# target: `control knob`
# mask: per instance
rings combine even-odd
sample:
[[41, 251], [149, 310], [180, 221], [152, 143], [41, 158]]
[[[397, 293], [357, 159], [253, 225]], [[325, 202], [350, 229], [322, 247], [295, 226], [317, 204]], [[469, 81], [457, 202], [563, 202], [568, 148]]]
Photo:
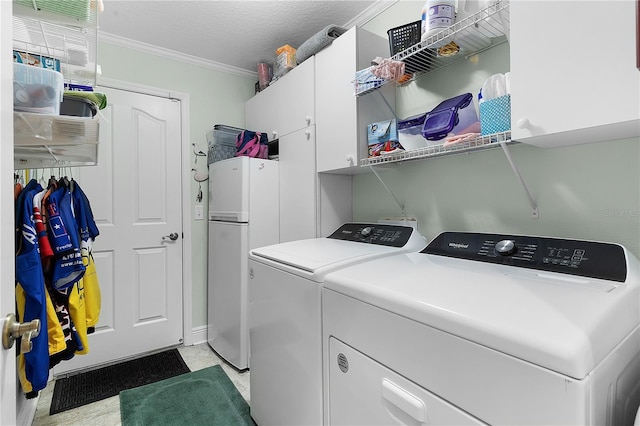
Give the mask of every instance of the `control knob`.
[[516, 246], [514, 241], [512, 240], [502, 240], [495, 244], [495, 251], [499, 254], [503, 256], [507, 256], [513, 254], [516, 250]]
[[369, 236], [374, 228], [367, 226], [361, 230], [361, 235], [365, 237]]

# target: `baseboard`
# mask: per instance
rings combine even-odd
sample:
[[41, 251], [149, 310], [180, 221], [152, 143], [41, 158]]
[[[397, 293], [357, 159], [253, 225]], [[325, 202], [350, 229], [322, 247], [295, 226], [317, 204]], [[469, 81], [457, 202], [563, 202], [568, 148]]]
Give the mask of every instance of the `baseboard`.
[[16, 425], [21, 426], [27, 426], [32, 425], [35, 415], [39, 399], [39, 396], [31, 399], [26, 399], [23, 394], [19, 394], [17, 398], [22, 398], [23, 400], [17, 403], [16, 421]]
[[195, 345], [208, 342], [207, 341], [207, 326], [206, 325], [192, 328], [192, 344]]

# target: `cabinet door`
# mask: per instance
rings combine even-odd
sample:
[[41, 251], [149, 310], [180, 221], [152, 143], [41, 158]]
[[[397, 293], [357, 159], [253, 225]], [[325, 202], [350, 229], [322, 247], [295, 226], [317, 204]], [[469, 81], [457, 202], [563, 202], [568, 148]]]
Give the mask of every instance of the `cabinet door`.
[[286, 135], [309, 126], [315, 123], [314, 73], [314, 68], [315, 58], [311, 57], [290, 71], [274, 84], [274, 88], [278, 91], [278, 129], [279, 133], [278, 137]]
[[266, 132], [270, 141], [276, 139], [278, 132], [277, 90], [275, 85], [267, 88], [245, 102], [245, 128], [251, 130], [261, 132]]
[[356, 59], [356, 37], [357, 29], [353, 28], [338, 38], [328, 47], [316, 54], [316, 110], [318, 161], [318, 171], [320, 172], [357, 166], [358, 157], [357, 144], [358, 137], [357, 120], [357, 99], [354, 94], [353, 79], [357, 68]]
[[280, 199], [280, 242], [285, 242], [316, 237], [316, 201], [317, 185], [315, 163], [315, 126], [309, 127], [279, 138], [279, 167], [280, 177], [279, 181]]
[[640, 111], [638, 99], [640, 91], [640, 73], [636, 67], [636, 1], [600, 1], [583, 2], [563, 1], [544, 3], [529, 1], [510, 2], [511, 35], [512, 111], [512, 139], [547, 147], [616, 139], [638, 135]]
[[355, 97], [353, 82], [356, 71], [367, 68], [375, 57], [389, 57], [388, 40], [358, 27], [354, 27], [338, 38], [328, 47], [316, 54], [316, 108], [318, 172], [338, 171], [343, 172], [359, 167], [359, 159], [367, 157], [367, 124], [393, 118], [395, 105], [395, 88], [392, 83], [372, 94], [362, 97]]

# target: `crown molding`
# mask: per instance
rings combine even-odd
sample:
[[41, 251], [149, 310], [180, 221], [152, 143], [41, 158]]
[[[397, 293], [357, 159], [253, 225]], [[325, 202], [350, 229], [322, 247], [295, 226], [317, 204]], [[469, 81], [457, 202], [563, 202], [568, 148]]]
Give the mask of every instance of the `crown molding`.
[[350, 28], [354, 26], [362, 26], [364, 25], [392, 6], [400, 0], [376, 0], [373, 4], [358, 15], [354, 18], [345, 24], [345, 27]]
[[[98, 31], [98, 41], [133, 50], [166, 58], [238, 76], [253, 79], [257, 79], [257, 73], [247, 70], [194, 56], [142, 42], [137, 41], [106, 32]], [[344, 25], [347, 29], [355, 26], [361, 26], [369, 22], [390, 7], [400, 0], [377, 0], [369, 7]]]
[[236, 67], [209, 60], [168, 49], [122, 37], [110, 33], [98, 32], [98, 41], [138, 51], [144, 53], [151, 54], [165, 58], [174, 60], [230, 74], [253, 79], [257, 79], [257, 73]]

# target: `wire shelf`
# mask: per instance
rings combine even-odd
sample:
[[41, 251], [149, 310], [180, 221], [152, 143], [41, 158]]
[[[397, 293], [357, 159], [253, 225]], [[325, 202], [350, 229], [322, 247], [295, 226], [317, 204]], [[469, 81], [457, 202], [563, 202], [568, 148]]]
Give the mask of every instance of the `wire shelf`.
[[[510, 29], [509, 2], [505, 0], [497, 0], [496, 2], [472, 15], [458, 21], [453, 25], [406, 49], [392, 56], [392, 60], [405, 62], [405, 73], [414, 75], [412, 79], [401, 83], [403, 84], [414, 79], [418, 76], [448, 66], [465, 59], [473, 55], [501, 44], [508, 40], [504, 37]], [[372, 92], [391, 82], [391, 80], [383, 80], [374, 87], [363, 85], [355, 91], [356, 96], [362, 96]], [[457, 54], [455, 49], [442, 49], [453, 41], [459, 48]]]
[[83, 21], [27, 7], [14, 2], [13, 31], [13, 49], [26, 55], [35, 55], [59, 61], [59, 71], [63, 74], [66, 83], [74, 83], [95, 86], [97, 71], [97, 13], [92, 13], [89, 20]]
[[449, 155], [494, 148], [500, 146], [500, 142], [511, 143], [511, 132], [509, 131], [479, 137], [468, 141], [444, 145], [445, 144], [431, 146], [408, 151], [401, 151], [368, 158], [361, 160], [361, 167], [366, 167], [376, 165], [410, 161]]

